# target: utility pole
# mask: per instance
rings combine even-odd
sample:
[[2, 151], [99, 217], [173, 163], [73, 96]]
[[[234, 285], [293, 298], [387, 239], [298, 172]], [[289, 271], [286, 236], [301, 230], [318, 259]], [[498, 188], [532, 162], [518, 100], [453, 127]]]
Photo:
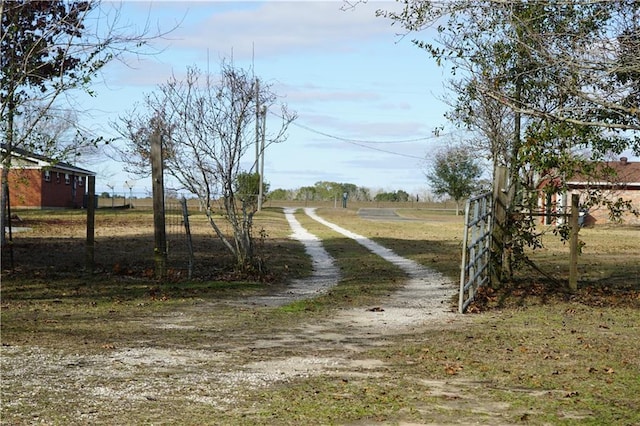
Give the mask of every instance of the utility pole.
[[259, 85], [259, 81], [256, 77], [255, 86], [256, 107], [255, 128], [255, 149], [256, 153], [255, 168], [257, 174], [259, 167], [259, 158], [260, 154], [259, 149], [260, 136], [259, 138], [260, 128], [260, 96]]
[[113, 210], [114, 206], [115, 194], [114, 187], [115, 189], [115, 184], [113, 183], [107, 183], [106, 186], [111, 189], [111, 207]]
[[260, 153], [261, 155], [260, 165], [259, 180], [259, 184], [258, 205], [257, 210], [261, 211], [262, 207], [263, 191], [264, 163], [265, 143], [266, 119], [267, 107], [263, 105], [262, 110], [262, 136]]
[[[134, 185], [133, 183], [129, 181], [125, 181], [124, 184], [125, 187], [129, 189], [129, 208], [133, 208], [132, 197], [132, 189]], [[126, 199], [126, 195], [125, 194], [125, 199]], [[126, 204], [126, 200], [125, 201], [125, 206]]]

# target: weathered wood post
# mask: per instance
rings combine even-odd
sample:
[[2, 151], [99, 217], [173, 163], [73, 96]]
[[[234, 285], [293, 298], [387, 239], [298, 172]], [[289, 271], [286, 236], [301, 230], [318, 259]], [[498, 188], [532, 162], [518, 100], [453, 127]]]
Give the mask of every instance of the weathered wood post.
[[505, 258], [506, 228], [508, 226], [507, 219], [507, 207], [508, 201], [506, 192], [507, 178], [507, 169], [504, 167], [497, 167], [495, 173], [493, 187], [493, 222], [491, 242], [491, 256], [490, 261], [491, 265], [490, 272], [490, 282], [493, 287], [500, 287], [503, 282], [505, 274], [504, 275], [505, 262], [508, 263], [509, 259]]
[[570, 256], [569, 279], [569, 291], [575, 293], [577, 290], [578, 273], [577, 266], [578, 263], [579, 241], [578, 237], [579, 233], [579, 194], [572, 194], [571, 201], [570, 230]]
[[87, 187], [88, 191], [87, 198], [87, 226], [85, 258], [85, 270], [88, 274], [92, 274], [94, 270], [95, 260], [95, 184], [95, 176], [87, 176]]
[[166, 232], [165, 219], [164, 196], [163, 166], [162, 139], [160, 129], [157, 125], [151, 137], [151, 147], [150, 151], [152, 170], [152, 187], [153, 203], [154, 225], [154, 260], [155, 268], [154, 270], [156, 279], [164, 279], [166, 276], [166, 261], [167, 257], [166, 244]]

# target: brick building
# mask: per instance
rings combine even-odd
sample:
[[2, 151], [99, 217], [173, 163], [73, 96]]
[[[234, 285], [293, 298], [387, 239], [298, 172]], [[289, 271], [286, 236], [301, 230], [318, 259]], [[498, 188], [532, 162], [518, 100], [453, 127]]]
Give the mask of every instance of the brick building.
[[[610, 173], [601, 173], [599, 178], [590, 178], [577, 174], [567, 179], [567, 193], [541, 195], [539, 199], [539, 208], [547, 215], [542, 218], [543, 223], [550, 224], [556, 222], [553, 213], [560, 213], [567, 210], [567, 205], [570, 204], [571, 194], [581, 194], [581, 203], [588, 190], [600, 190], [610, 200], [622, 199], [630, 202], [635, 209], [640, 211], [640, 162], [630, 162], [627, 157], [621, 157], [619, 161], [611, 161], [603, 164]], [[589, 210], [581, 221], [586, 225], [605, 224], [610, 222], [609, 213], [605, 206]], [[640, 218], [628, 213], [623, 216], [624, 223], [631, 224], [640, 224]]]
[[[95, 173], [63, 162], [57, 162], [49, 158], [20, 149], [12, 148], [12, 164], [8, 178], [11, 209], [22, 208], [49, 209], [54, 208], [83, 208], [86, 201], [87, 181], [88, 176], [95, 176]], [[4, 156], [6, 149], [3, 144], [0, 148]]]

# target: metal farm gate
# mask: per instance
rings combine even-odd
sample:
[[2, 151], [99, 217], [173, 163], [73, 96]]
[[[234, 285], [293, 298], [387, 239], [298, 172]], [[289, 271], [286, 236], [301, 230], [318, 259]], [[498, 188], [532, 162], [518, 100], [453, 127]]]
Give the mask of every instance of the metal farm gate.
[[492, 206], [493, 197], [491, 193], [486, 193], [469, 199], [466, 204], [465, 215], [465, 224], [463, 242], [459, 299], [459, 312], [463, 314], [474, 299], [477, 288], [488, 283], [490, 278], [490, 255], [491, 231], [493, 219]]

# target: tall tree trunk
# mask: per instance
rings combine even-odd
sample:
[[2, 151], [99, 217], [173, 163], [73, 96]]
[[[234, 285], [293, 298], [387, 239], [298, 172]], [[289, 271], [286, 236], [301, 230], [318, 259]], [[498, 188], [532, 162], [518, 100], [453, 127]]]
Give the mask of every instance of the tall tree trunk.
[[8, 223], [9, 198], [9, 182], [8, 182], [11, 165], [13, 145], [14, 121], [14, 112], [15, 104], [12, 91], [10, 92], [8, 97], [7, 106], [7, 125], [5, 137], [6, 139], [4, 158], [2, 160], [2, 189], [0, 199], [0, 208], [1, 212], [0, 217], [0, 228], [1, 234], [0, 245], [4, 248], [6, 245], [6, 228]]
[[[525, 53], [521, 47], [518, 47], [515, 69], [515, 76], [514, 103], [516, 107], [514, 114], [514, 129], [513, 138], [509, 162], [509, 176], [507, 189], [505, 227], [502, 268], [501, 274], [502, 280], [511, 279], [513, 275], [513, 247], [515, 235], [514, 218], [516, 207], [516, 199], [518, 195], [520, 184], [520, 152], [522, 143], [521, 139], [522, 123], [522, 113], [519, 111], [522, 106], [522, 94], [524, 82], [524, 72], [525, 68], [523, 64], [525, 59]], [[524, 33], [520, 22], [517, 21], [515, 30], [517, 39], [520, 42], [524, 37]], [[521, 5], [516, 5], [516, 16], [521, 15]]]
[[[512, 247], [514, 238], [514, 217], [516, 206], [516, 199], [519, 189], [520, 168], [519, 163], [519, 155], [521, 144], [521, 123], [522, 117], [520, 112], [516, 112], [514, 116], [514, 132], [509, 169], [509, 180], [507, 189], [505, 227], [504, 225], [505, 232], [502, 268], [502, 280], [510, 279], [513, 275], [513, 251]], [[515, 101], [519, 102], [521, 97], [522, 85], [520, 76], [519, 75], [516, 84]]]

